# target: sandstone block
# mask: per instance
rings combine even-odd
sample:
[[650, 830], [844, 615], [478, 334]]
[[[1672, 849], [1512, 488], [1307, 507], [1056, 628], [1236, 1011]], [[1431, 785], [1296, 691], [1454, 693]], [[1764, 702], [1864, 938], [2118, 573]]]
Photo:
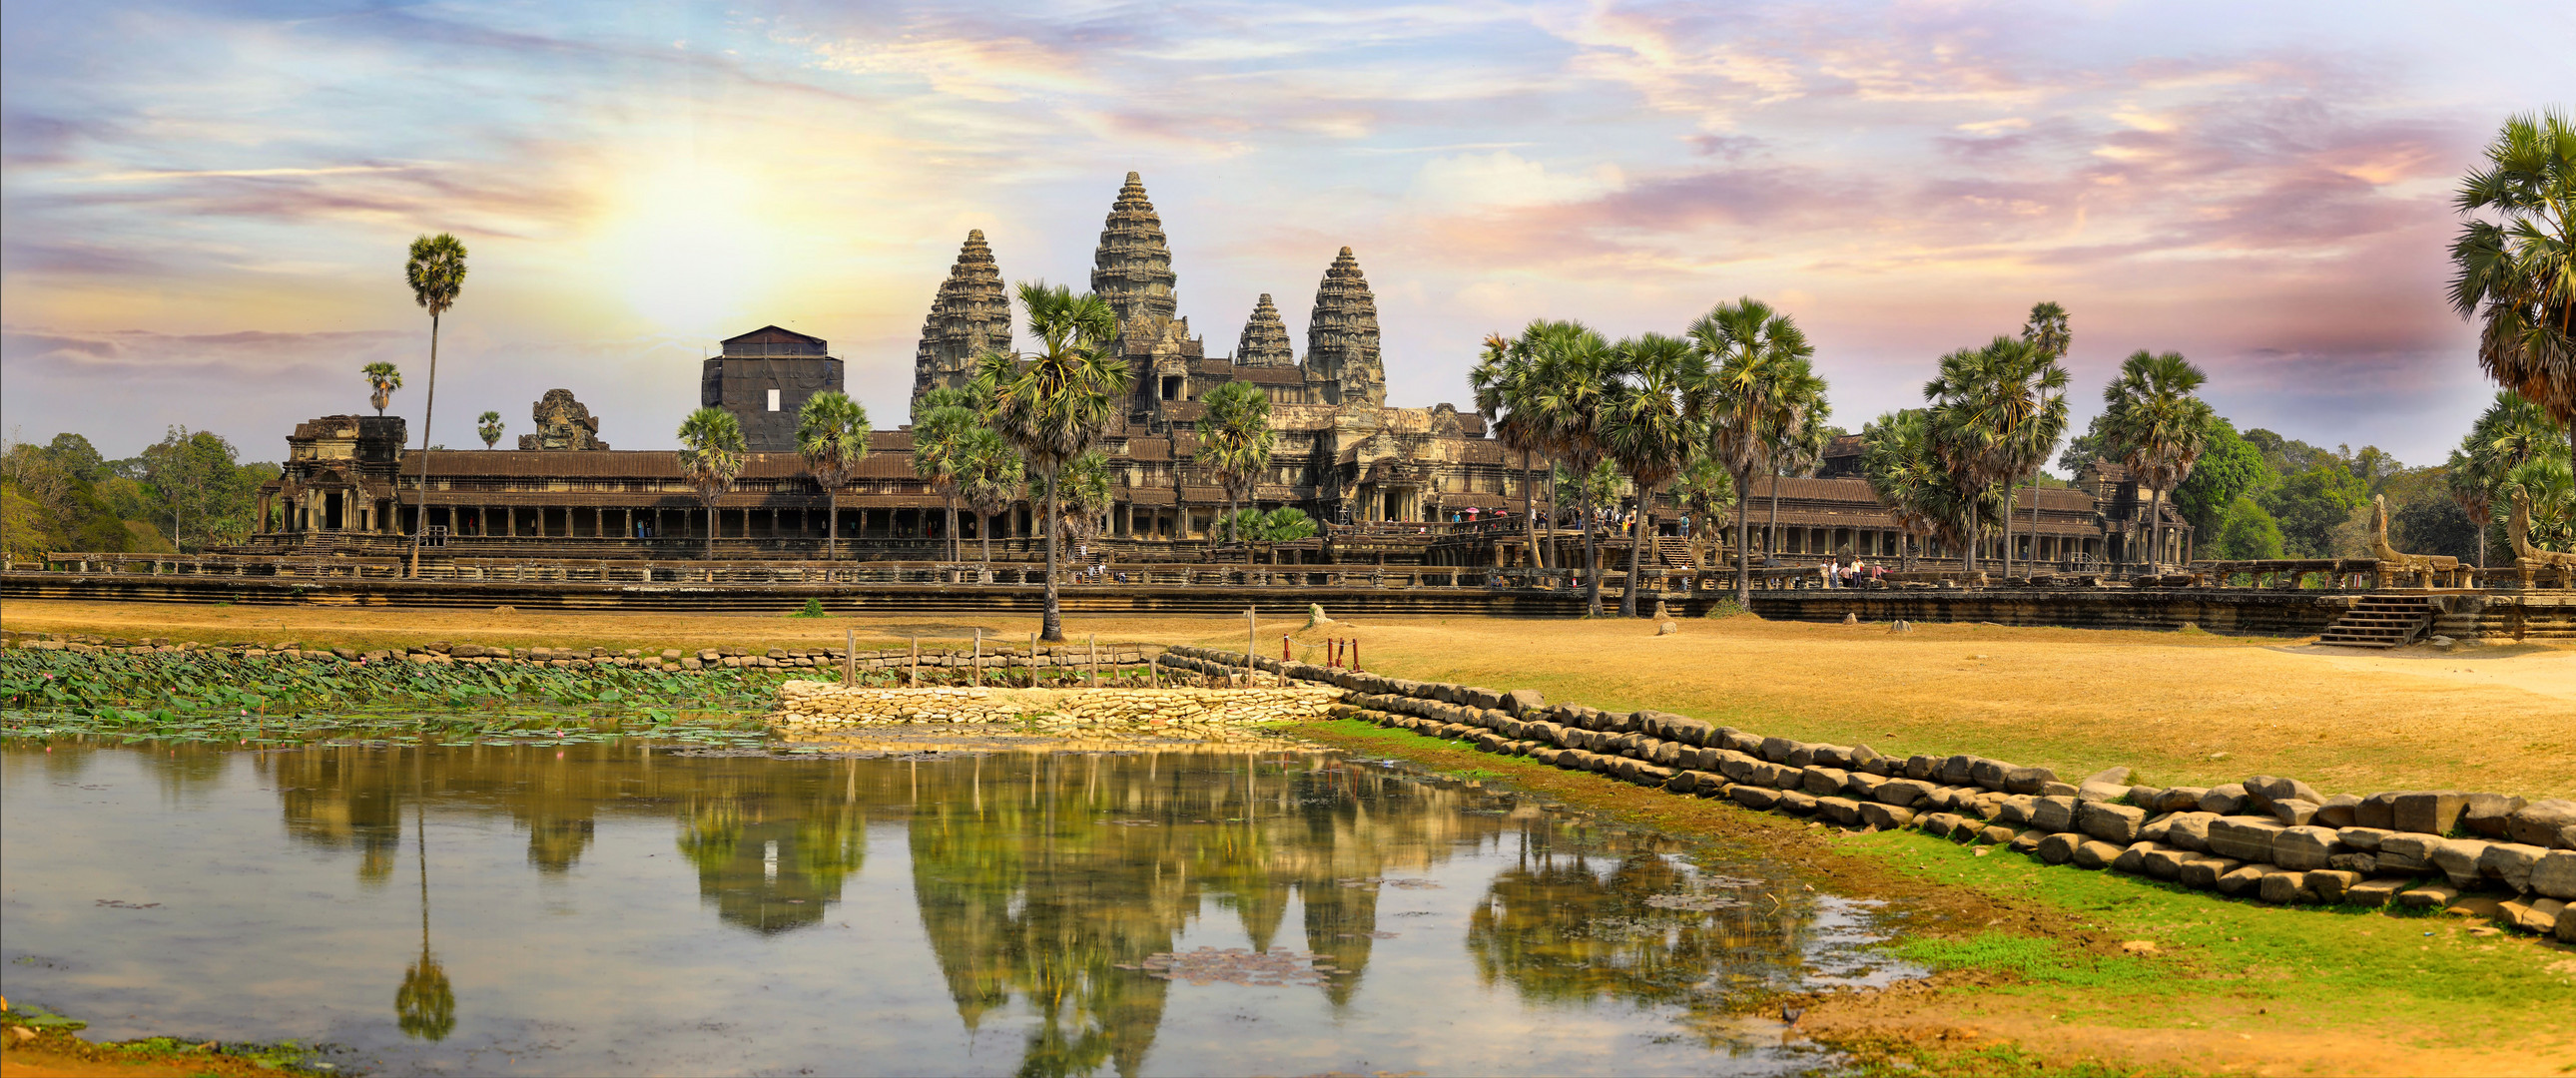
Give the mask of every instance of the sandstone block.
[[2145, 810], [2130, 805], [2101, 802], [2086, 802], [2079, 804], [2074, 817], [2075, 828], [2096, 839], [2124, 846], [2139, 840], [2139, 833], [2146, 816]]
[[2180, 881], [2182, 864], [2193, 856], [2190, 852], [2160, 845], [2147, 850], [2141, 857], [2140, 871], [2151, 878], [2168, 881]]
[[1939, 765], [1937, 777], [1944, 786], [1963, 786], [1971, 783], [1971, 772], [1975, 762], [1979, 758], [1963, 754], [1943, 758]]
[[2303, 871], [2328, 869], [2331, 857], [2348, 851], [2338, 842], [2335, 830], [2314, 826], [2295, 826], [2285, 828], [2274, 836], [2271, 849], [2271, 861], [2282, 868]]
[[2073, 834], [2061, 832], [2048, 835], [2037, 844], [2035, 851], [2042, 860], [2050, 864], [2064, 864], [2072, 860], [2081, 841], [2079, 837]]
[[2245, 865], [2227, 872], [2217, 878], [2216, 889], [2223, 895], [2231, 896], [2246, 895], [2258, 888], [2262, 879], [2281, 870], [2269, 865]]
[[2128, 766], [2114, 766], [2095, 773], [2083, 779], [2079, 785], [2087, 783], [2097, 783], [2126, 786], [2133, 771]]
[[1981, 758], [1971, 762], [1968, 781], [1985, 789], [2000, 791], [2006, 789], [2006, 775], [2017, 768], [1999, 761]]
[[2010, 794], [2038, 795], [2048, 783], [2057, 781], [2057, 776], [2050, 769], [2035, 767], [2010, 768], [2004, 772], [2002, 789]]
[[2204, 787], [2167, 787], [2157, 792], [2151, 807], [2153, 811], [2165, 813], [2193, 811], [2197, 810], [2201, 796], [2208, 791]]
[[2077, 796], [2079, 790], [2076, 785], [2063, 782], [2050, 782], [2043, 785], [2040, 793], [2045, 796], [2063, 796], [2072, 797]]
[[2168, 819], [2162, 842], [2188, 850], [2207, 852], [2209, 848], [2208, 834], [2210, 826], [2221, 817], [2206, 812], [2193, 811], [2177, 813]]
[[2035, 829], [2021, 831], [2014, 835], [2008, 844], [2010, 850], [2021, 853], [2034, 853], [2039, 845], [2048, 835]]
[[2223, 784], [2209, 789], [2202, 794], [2198, 806], [2201, 811], [2220, 816], [2234, 815], [2246, 804], [2246, 790], [2239, 784]]
[[2297, 779], [2258, 776], [2247, 780], [2245, 785], [2250, 793], [2255, 793], [2275, 804], [2285, 801], [2297, 800], [2319, 805], [2326, 799], [2306, 783]]
[[2529, 874], [2528, 883], [2530, 890], [2547, 897], [2565, 900], [2576, 900], [2576, 850], [2552, 850], [2536, 860]]
[[1947, 836], [1960, 820], [1954, 813], [1928, 813], [1918, 815], [1912, 822], [1915, 827], [1927, 834], [1942, 836]]
[[2266, 818], [2247, 816], [2225, 816], [2211, 822], [2208, 834], [2208, 845], [2212, 853], [2249, 862], [2267, 862], [2271, 854], [2272, 839], [2284, 829], [2276, 822]]
[[2332, 855], [2328, 859], [2328, 868], [2333, 870], [2355, 872], [2365, 876], [2374, 875], [2378, 870], [2377, 855], [2369, 853], [2345, 853]]
[[2394, 830], [2437, 835], [2446, 834], [2456, 827], [2466, 807], [2468, 795], [2460, 791], [2401, 792], [2396, 798], [2393, 807]]
[[1888, 781], [1883, 778], [1863, 771], [1852, 771], [1847, 775], [1844, 785], [1844, 794], [1858, 800], [1875, 802], [1877, 789]]
[[2461, 827], [2471, 834], [2490, 839], [2503, 839], [2509, 836], [2509, 820], [2512, 814], [2526, 807], [2528, 803], [2523, 797], [2491, 793], [2471, 793], [2468, 797], [2461, 819]]
[[1849, 827], [1857, 827], [1862, 825], [1858, 802], [1849, 798], [1838, 796], [1821, 796], [1816, 799], [1816, 812], [1819, 817], [1836, 824]]
[[2319, 806], [2310, 823], [2319, 826], [2338, 828], [2354, 826], [2355, 811], [2361, 799], [2353, 795], [2346, 794], [2333, 796]]
[[1996, 822], [2015, 827], [2026, 827], [2030, 825], [2038, 797], [2030, 795], [2010, 795], [2001, 801], [1993, 818]]
[[2561, 799], [2547, 799], [2524, 806], [2509, 815], [2507, 821], [2507, 836], [2515, 843], [2552, 848], [2576, 848], [2576, 801]]
[[2552, 932], [2553, 938], [2562, 943], [2576, 943], [2576, 903], [2571, 903], [2559, 912]]
[[2337, 832], [2338, 841], [2354, 850], [2364, 852], [2377, 852], [2384, 839], [2396, 833], [2388, 829], [2354, 826], [2339, 828]]
[[1939, 759], [1925, 755], [1916, 754], [1909, 757], [1905, 762], [1903, 773], [1906, 778], [1927, 782], [1934, 782], [1937, 778]]
[[2514, 843], [2498, 842], [2489, 844], [2480, 857], [2478, 866], [2482, 875], [2498, 880], [2508, 889], [2518, 893], [2531, 891], [2530, 876], [2537, 863], [2550, 852], [2540, 847]]
[[2313, 803], [2295, 800], [2272, 802], [2271, 813], [2275, 819], [2286, 827], [2307, 826], [2321, 807]]
[[1749, 809], [1760, 810], [1770, 810], [1778, 804], [1781, 795], [1775, 790], [1755, 785], [1736, 785], [1729, 794], [1736, 803]]
[[2148, 842], [2137, 842], [2127, 847], [2111, 862], [2110, 868], [2114, 871], [2130, 874], [2145, 874], [2144, 860], [2149, 852], [2160, 848], [2157, 844]]
[[2097, 840], [2079, 842], [2071, 857], [2072, 863], [2081, 868], [2096, 870], [2107, 868], [2125, 851], [2123, 846]]
[[1984, 825], [1979, 821], [1971, 819], [1962, 819], [1954, 825], [1946, 836], [1953, 842], [1962, 845], [1973, 844]]
[[2185, 857], [2181, 862], [2178, 882], [2197, 889], [2214, 889], [2219, 879], [2241, 867], [2243, 863], [2233, 859], [2205, 856]]
[[1914, 819], [1915, 813], [1909, 808], [1872, 801], [1859, 803], [1858, 810], [1861, 819], [1865, 825], [1885, 830], [1905, 826]]
[[2456, 886], [2465, 889], [2476, 887], [2483, 876], [2479, 862], [2490, 844], [2480, 840], [2448, 839], [2439, 841], [2431, 848], [2429, 860]]
[[2395, 897], [2396, 904], [2410, 908], [2428, 908], [2437, 910], [2447, 908], [2459, 899], [2460, 893], [2456, 887], [2439, 883], [2423, 885], [2399, 892]]
[[2044, 831], [2061, 832], [2071, 829], [2077, 802], [2073, 797], [2051, 796], [2040, 798], [2033, 808], [2031, 820], [2034, 827]]
[[1781, 794], [1780, 809], [1794, 814], [1805, 815], [1811, 814], [1816, 810], [1817, 799], [1800, 791], [1784, 790]]
[[2322, 903], [2332, 905], [2341, 904], [2348, 889], [2365, 879], [2362, 873], [2338, 870], [2317, 870], [2306, 873], [2306, 888]]
[[2431, 857], [2433, 846], [2441, 840], [2436, 836], [2407, 832], [2389, 832], [2381, 837], [2378, 851], [2379, 863], [2383, 871], [2406, 873], [2420, 873], [2434, 870]]
[[1800, 788], [1809, 793], [1821, 797], [1840, 794], [1849, 773], [1832, 767], [1810, 766], [1804, 769]]
[[2011, 843], [2017, 835], [2010, 827], [1989, 825], [1979, 830], [1975, 838], [1976, 843], [1983, 845], [1993, 845]]
[[2553, 899], [2516, 900], [2506, 900], [2500, 904], [2500, 919], [2516, 928], [2545, 935], [2550, 932], [2564, 903]]
[[2395, 877], [2375, 877], [2347, 886], [2341, 900], [2344, 904], [2371, 907], [2383, 906], [2390, 902], [2400, 893], [2412, 887], [2413, 880]]
[[2317, 896], [2307, 888], [2306, 873], [2281, 869], [2264, 876], [2257, 883], [2257, 897], [2267, 903], [2281, 905], [2315, 902]]
[[2078, 786], [2078, 797], [2081, 802], [2116, 802], [2125, 801], [2129, 795], [2129, 786], [2089, 782]]
[[1765, 760], [1775, 763], [1785, 763], [1800, 743], [1784, 737], [1766, 737], [1761, 740], [1757, 754]]

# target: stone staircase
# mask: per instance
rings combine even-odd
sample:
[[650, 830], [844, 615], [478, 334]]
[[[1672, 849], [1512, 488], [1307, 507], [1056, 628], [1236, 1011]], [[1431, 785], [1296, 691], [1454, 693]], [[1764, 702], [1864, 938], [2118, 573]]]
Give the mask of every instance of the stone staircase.
[[2421, 596], [2373, 595], [2362, 596], [2355, 606], [2326, 629], [2318, 642], [2327, 645], [2383, 649], [2397, 647], [2418, 639], [2429, 629], [2436, 613], [2430, 601]]

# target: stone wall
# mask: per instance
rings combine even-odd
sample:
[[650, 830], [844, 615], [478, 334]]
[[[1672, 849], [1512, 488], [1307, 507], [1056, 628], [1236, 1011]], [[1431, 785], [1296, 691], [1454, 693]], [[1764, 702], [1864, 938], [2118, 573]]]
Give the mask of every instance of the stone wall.
[[[137, 638], [0, 632], [0, 646], [119, 654], [200, 653], [249, 658], [282, 658], [326, 662], [392, 661], [554, 666], [571, 668], [628, 667], [683, 672], [711, 669], [838, 670], [848, 653], [842, 648], [673, 647], [656, 649], [569, 646], [496, 647], [464, 643], [434, 642], [397, 649], [371, 649], [296, 641], [205, 643], [156, 637]], [[1039, 646], [1033, 658], [1028, 648], [988, 645], [981, 652], [982, 677], [1025, 676], [1030, 667], [1066, 673], [1087, 672], [1093, 652], [1085, 645]], [[918, 663], [925, 679], [967, 677], [976, 663], [971, 648], [921, 652]], [[854, 665], [864, 675], [903, 674], [913, 667], [909, 650], [861, 650]], [[1140, 644], [1105, 644], [1096, 652], [1102, 671], [1146, 664], [1160, 649]]]
[[1326, 718], [1347, 691], [1313, 685], [1238, 689], [1171, 689], [845, 688], [835, 683], [791, 679], [782, 686], [773, 722], [793, 728], [915, 723], [1014, 723], [1036, 721], [1059, 727], [1066, 719], [1078, 724], [1201, 726], [1212, 722], [1235, 726]]
[[[1857, 829], [1913, 828], [1966, 844], [2000, 844], [2053, 864], [2122, 871], [2275, 904], [2490, 909], [2501, 924], [2576, 940], [2576, 801], [2457, 791], [2400, 791], [2327, 795], [2296, 779], [2259, 775], [2211, 788], [2130, 785], [2130, 768], [2117, 765], [2069, 783], [2049, 770], [1969, 755], [1893, 757], [1864, 745], [1842, 746], [1767, 736], [1660, 711], [1610, 712], [1578, 705], [1550, 705], [1534, 690], [1505, 691], [1257, 659], [1260, 668], [1349, 690], [1339, 714], [1686, 795], [1727, 799], [1748, 809], [1781, 812]], [[1175, 646], [1162, 662], [1240, 667], [1243, 654]]]

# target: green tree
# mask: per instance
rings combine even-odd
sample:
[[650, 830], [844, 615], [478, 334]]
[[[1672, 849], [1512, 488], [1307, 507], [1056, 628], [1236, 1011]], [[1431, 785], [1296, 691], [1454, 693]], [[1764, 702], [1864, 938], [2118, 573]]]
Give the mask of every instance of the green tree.
[[2107, 449], [2117, 455], [2142, 490], [2150, 492], [2148, 563], [2152, 567], [2162, 555], [2162, 501], [2165, 493], [2187, 478], [2204, 449], [2214, 413], [2196, 394], [2207, 376], [2178, 353], [2152, 354], [2142, 349], [2124, 360], [2121, 372], [2105, 389]]
[[959, 455], [969, 433], [981, 428], [981, 419], [972, 394], [964, 389], [942, 387], [927, 392], [917, 404], [912, 434], [914, 471], [940, 494], [945, 505], [947, 547], [945, 559], [953, 563], [961, 558], [957, 507], [960, 494], [958, 479]]
[[2060, 305], [2051, 300], [2034, 304], [2021, 332], [2021, 339], [2052, 361], [2061, 360], [2067, 355], [2071, 345], [2071, 322], [2068, 312]]
[[1300, 509], [1282, 506], [1262, 516], [1257, 533], [1260, 541], [1271, 547], [1272, 563], [1278, 564], [1277, 544], [1300, 542], [1317, 534], [1319, 529], [1316, 522]]
[[[1705, 362], [1709, 374], [1692, 395], [1692, 416], [1703, 424], [1710, 457], [1731, 472], [1740, 499], [1750, 495], [1752, 475], [1775, 466], [1777, 446], [1807, 422], [1806, 410], [1823, 404], [1822, 384], [1808, 363], [1815, 350], [1791, 317], [1747, 296], [1716, 307], [1693, 323], [1686, 335]], [[1749, 515], [1740, 509], [1737, 514], [1737, 602], [1750, 604], [1750, 552]]]
[[1470, 371], [1469, 380], [1476, 407], [1492, 428], [1495, 438], [1506, 451], [1520, 455], [1523, 503], [1521, 509], [1532, 565], [1547, 568], [1545, 552], [1539, 541], [1533, 502], [1535, 495], [1534, 457], [1547, 452], [1546, 432], [1530, 404], [1536, 391], [1533, 381], [1534, 363], [1529, 350], [1513, 339], [1497, 334], [1487, 336], [1480, 360]]
[[681, 465], [706, 508], [707, 518], [706, 557], [714, 560], [721, 517], [719, 502], [738, 478], [746, 463], [746, 443], [737, 417], [720, 407], [702, 407], [689, 415], [678, 430]]
[[371, 394], [370, 401], [379, 416], [383, 415], [390, 402], [393, 392], [402, 387], [402, 378], [395, 364], [383, 361], [367, 363], [362, 368], [362, 373], [370, 388]]
[[171, 426], [161, 441], [143, 451], [145, 483], [152, 487], [169, 516], [172, 546], [184, 551], [197, 551], [211, 545], [237, 541], [248, 532], [259, 472], [245, 469], [236, 462], [236, 451], [228, 441], [212, 433]]
[[2525, 462], [2562, 455], [2567, 443], [2566, 429], [2551, 419], [2541, 407], [2519, 393], [2501, 390], [2447, 461], [2446, 478], [2450, 493], [2469, 519], [2480, 528], [2478, 559], [2482, 568], [2486, 563], [2487, 532], [2496, 527], [2497, 511], [2503, 504], [2502, 489], [2507, 477]]
[[504, 433], [506, 428], [501, 416], [497, 411], [486, 410], [477, 417], [477, 433], [488, 451], [494, 448]]
[[2465, 176], [2453, 203], [2461, 214], [2491, 214], [2466, 221], [2450, 252], [2456, 269], [2448, 294], [2454, 309], [2465, 318], [2482, 319], [2478, 356], [2481, 365], [2497, 382], [2537, 404], [2576, 439], [2576, 127], [2565, 114], [2554, 110], [2509, 118], [2485, 151], [2487, 165]]
[[405, 280], [414, 295], [416, 304], [428, 312], [432, 320], [429, 376], [421, 432], [423, 449], [415, 486], [424, 502], [415, 517], [409, 575], [417, 578], [422, 537], [428, 516], [425, 505], [429, 442], [434, 408], [438, 337], [442, 315], [454, 305], [467, 273], [467, 249], [450, 233], [418, 236], [410, 246], [404, 270]]
[[2212, 523], [2206, 534], [2210, 536], [2208, 547], [2212, 557], [2224, 560], [2278, 559], [2284, 556], [2284, 536], [2277, 522], [2254, 498], [2240, 493]]
[[827, 561], [837, 558], [837, 493], [852, 479], [868, 453], [869, 419], [863, 406], [842, 392], [826, 390], [809, 397], [799, 410], [796, 438], [799, 452], [807, 468], [827, 495]]
[[1630, 533], [1627, 586], [1622, 590], [1622, 616], [1637, 617], [1643, 535], [1651, 529], [1655, 492], [1679, 473], [1702, 438], [1689, 413], [1689, 393], [1706, 379], [1705, 361], [1682, 338], [1650, 333], [1621, 341], [1611, 352], [1611, 391], [1604, 402], [1599, 438], [1610, 460], [1624, 473], [1634, 489], [1636, 511]]
[[1057, 529], [1067, 541], [1081, 542], [1103, 530], [1111, 507], [1114, 484], [1106, 453], [1094, 448], [1076, 457], [1059, 471], [1056, 481], [1062, 484], [1061, 498], [1054, 497], [1054, 491], [1046, 487], [1048, 480], [1041, 478], [1038, 494], [1058, 507]]
[[[1966, 499], [1961, 506], [1982, 502], [1986, 493], [2007, 483], [2007, 462], [2013, 454], [2014, 422], [2003, 387], [2010, 379], [2010, 371], [2039, 354], [2025, 342], [1999, 336], [1983, 349], [1959, 349], [1942, 357], [1935, 378], [1927, 382], [1922, 392], [1928, 404], [1926, 419], [1936, 456]], [[1983, 526], [1974, 518], [1960, 521], [1964, 568], [1970, 573], [1977, 571]]]
[[978, 517], [983, 563], [989, 570], [994, 517], [1005, 512], [1020, 496], [1025, 484], [1024, 466], [1016, 448], [1002, 434], [977, 424], [961, 435], [953, 455], [957, 488]]
[[2331, 463], [2314, 464], [2288, 475], [2261, 494], [2257, 501], [2277, 522], [2286, 550], [2295, 557], [2328, 557], [2333, 549], [2332, 532], [2369, 501], [2368, 483], [2347, 468]]
[[[1062, 518], [1055, 478], [1064, 467], [1094, 447], [1108, 427], [1131, 384], [1132, 372], [1124, 360], [1112, 353], [1117, 321], [1108, 303], [1096, 295], [1038, 282], [1021, 283], [1018, 295], [1029, 313], [1030, 331], [1042, 348], [1026, 360], [998, 351], [982, 357], [977, 377], [988, 389], [995, 406], [991, 426], [1017, 447], [1025, 464], [1049, 491], [1048, 521]], [[1051, 642], [1063, 641], [1057, 574], [1061, 555], [1054, 526], [1045, 531], [1047, 570], [1042, 639]]]
[[2201, 536], [2218, 536], [2224, 521], [2235, 512], [2235, 501], [2278, 480], [2261, 452], [2239, 434], [2227, 419], [2214, 416], [2204, 438], [2204, 451], [2190, 474], [2171, 495], [2178, 510]]
[[[1722, 529], [1722, 514], [1736, 505], [1737, 491], [1733, 480], [1722, 463], [1707, 454], [1704, 434], [1688, 462], [1674, 481], [1673, 491], [1690, 517], [1690, 535], [1695, 568], [1715, 564], [1717, 552], [1713, 545]], [[1707, 558], [1699, 557], [1698, 550], [1705, 543], [1712, 544]]]
[[[1535, 322], [1526, 330], [1534, 360], [1532, 409], [1548, 432], [1547, 438], [1558, 461], [1574, 475], [1590, 475], [1608, 458], [1600, 435], [1604, 408], [1613, 387], [1611, 346], [1601, 335], [1578, 322]], [[1598, 543], [1594, 507], [1588, 486], [1579, 493], [1578, 508], [1585, 555], [1586, 616], [1601, 614]]]
[[110, 473], [101, 455], [83, 435], [67, 432], [58, 434], [48, 443], [44, 451], [48, 460], [71, 481], [95, 484], [109, 478]]
[[1955, 472], [1944, 462], [1938, 432], [1929, 409], [1909, 409], [1883, 414], [1864, 429], [1861, 468], [1875, 495], [1896, 519], [1903, 541], [1899, 568], [1910, 571], [1918, 538], [1938, 538], [1955, 549], [2002, 517], [2004, 508], [1990, 487], [1978, 497], [1963, 489]]
[[[1250, 382], [1228, 382], [1200, 398], [1205, 410], [1195, 426], [1199, 441], [1198, 459], [1214, 473], [1227, 496], [1229, 519], [1266, 471], [1278, 437], [1270, 422], [1271, 404], [1266, 392]], [[1245, 561], [1248, 566], [1253, 558], [1252, 545], [1246, 540]]]

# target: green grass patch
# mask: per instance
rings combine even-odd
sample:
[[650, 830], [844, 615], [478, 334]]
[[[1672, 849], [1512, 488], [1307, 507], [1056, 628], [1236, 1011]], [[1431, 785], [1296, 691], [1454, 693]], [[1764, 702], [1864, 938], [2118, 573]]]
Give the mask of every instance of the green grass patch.
[[2025, 981], [2093, 987], [2143, 984], [2162, 980], [2168, 973], [2157, 964], [2127, 957], [2107, 958], [2084, 954], [2050, 939], [1996, 932], [1983, 932], [1964, 938], [1910, 938], [1887, 949], [1896, 956], [1937, 969], [1974, 969], [2015, 974]]

